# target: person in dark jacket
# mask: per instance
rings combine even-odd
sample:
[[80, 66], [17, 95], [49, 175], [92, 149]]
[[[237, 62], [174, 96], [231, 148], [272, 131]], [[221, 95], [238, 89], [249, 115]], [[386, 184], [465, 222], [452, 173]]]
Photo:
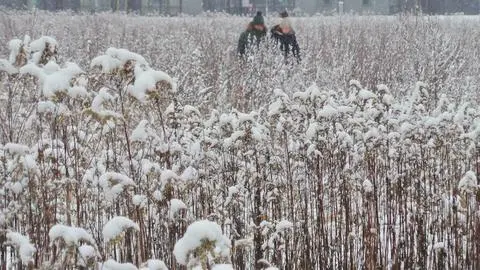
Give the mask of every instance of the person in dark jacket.
[[280, 23], [274, 26], [271, 30], [271, 37], [279, 46], [286, 60], [291, 52], [297, 60], [300, 61], [300, 49], [296, 37], [295, 32], [292, 27], [292, 25], [288, 17], [288, 13], [284, 10], [280, 15], [282, 19]]
[[253, 20], [248, 24], [247, 28], [240, 36], [238, 43], [237, 51], [239, 55], [244, 56], [249, 46], [250, 45], [254, 44], [258, 47], [263, 40], [265, 39], [266, 35], [266, 28], [262, 14], [259, 10]]

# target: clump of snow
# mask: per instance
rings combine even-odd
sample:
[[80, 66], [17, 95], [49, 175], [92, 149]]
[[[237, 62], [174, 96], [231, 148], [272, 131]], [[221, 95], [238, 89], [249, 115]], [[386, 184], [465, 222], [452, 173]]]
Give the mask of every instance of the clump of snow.
[[183, 109], [184, 114], [188, 115], [189, 114], [194, 114], [198, 116], [201, 116], [201, 114], [199, 110], [195, 107], [190, 105], [185, 105]]
[[379, 84], [378, 86], [377, 84], [377, 90], [380, 92], [389, 92], [389, 89], [387, 85], [383, 84]]
[[29, 74], [37, 78], [38, 78], [41, 83], [44, 81], [46, 76], [45, 70], [32, 63], [29, 63], [19, 69], [19, 73], [22, 74]]
[[132, 142], [138, 141], [139, 142], [146, 142], [148, 138], [149, 135], [148, 134], [147, 128], [148, 122], [147, 120], [141, 120], [139, 124], [137, 126], [132, 132], [131, 137]]
[[151, 259], [147, 261], [146, 266], [148, 267], [144, 268], [141, 268], [141, 270], [168, 270], [167, 266], [166, 265], [163, 261], [159, 260], [157, 260]]
[[296, 99], [303, 101], [305, 101], [309, 99], [310, 98], [310, 94], [306, 91], [298, 91], [293, 94], [293, 98]]
[[158, 201], [164, 200], [163, 199], [163, 195], [161, 191], [159, 190], [155, 190], [153, 193], [153, 198]]
[[241, 247], [252, 247], [254, 246], [254, 242], [252, 236], [251, 238], [247, 238], [235, 240], [234, 244], [236, 248]]
[[357, 87], [355, 88], [361, 89], [362, 87], [361, 83], [357, 80], [353, 80], [353, 79], [349, 81], [349, 85], [352, 86]]
[[218, 265], [215, 265], [210, 269], [215, 270], [234, 270], [233, 266], [230, 264], [216, 264]]
[[133, 60], [137, 62], [139, 64], [147, 65], [147, 63], [144, 57], [136, 53], [130, 52], [129, 50], [123, 49], [119, 49], [112, 47], [111, 47], [106, 50], [106, 55], [108, 55], [116, 59], [118, 59], [123, 63], [127, 62], [129, 60]]
[[46, 52], [50, 55], [54, 55], [58, 46], [58, 45], [57, 41], [53, 38], [48, 36], [42, 36], [42, 37], [34, 41], [29, 44], [31, 52], [33, 53], [32, 55], [32, 59], [35, 64], [39, 64], [43, 54]]
[[[29, 45], [32, 52], [44, 51], [46, 48], [53, 52], [53, 51], [58, 45], [57, 41], [52, 37], [48, 36], [43, 36], [38, 39], [31, 42]], [[50, 46], [47, 48], [47, 44]]]
[[94, 247], [89, 245], [84, 244], [79, 247], [78, 246], [79, 256], [79, 265], [85, 267], [88, 265], [88, 261], [95, 258], [96, 256], [97, 255]]
[[458, 188], [460, 191], [464, 191], [469, 193], [473, 192], [479, 187], [477, 183], [477, 180], [475, 172], [471, 171], [469, 171], [465, 173], [465, 174], [459, 182], [458, 184]]
[[49, 232], [50, 241], [54, 241], [60, 238], [64, 240], [67, 245], [72, 246], [79, 246], [80, 241], [84, 241], [94, 245], [95, 242], [93, 238], [86, 230], [82, 228], [66, 226], [66, 225], [57, 224], [52, 227]]
[[18, 73], [18, 69], [14, 67], [11, 63], [4, 59], [0, 59], [0, 71], [4, 71], [8, 73], [9, 74], [14, 74]]
[[310, 140], [314, 140], [317, 134], [318, 128], [319, 128], [319, 124], [317, 122], [313, 122], [311, 123], [310, 123], [306, 131], [306, 138]]
[[23, 187], [21, 183], [20, 182], [16, 182], [14, 183], [10, 186], [10, 190], [15, 194], [18, 195], [23, 191]]
[[327, 118], [335, 117], [338, 113], [338, 110], [331, 105], [329, 104], [328, 104], [324, 106], [323, 109], [318, 112], [318, 116], [322, 117]]
[[238, 187], [234, 186], [230, 187], [229, 187], [228, 191], [228, 195], [226, 199], [225, 200], [225, 205], [227, 205], [232, 201], [233, 197], [234, 196], [239, 193], [239, 191]]
[[253, 111], [249, 113], [243, 113], [238, 111], [234, 111], [234, 115], [235, 113], [238, 120], [238, 123], [241, 124], [247, 122], [254, 123], [255, 121], [255, 117], [257, 116], [257, 112]]
[[283, 102], [281, 101], [275, 101], [269, 105], [268, 112], [268, 116], [272, 116], [279, 115], [281, 112], [284, 106]]
[[53, 61], [49, 61], [43, 68], [45, 74], [49, 75], [54, 73], [60, 70], [60, 66], [55, 62]]
[[7, 243], [5, 244], [14, 246], [17, 249], [23, 264], [25, 265], [33, 261], [33, 257], [35, 252], [36, 252], [36, 248], [30, 243], [30, 239], [28, 237], [16, 232], [8, 232], [6, 233]]
[[86, 88], [83, 86], [75, 86], [68, 88], [67, 93], [71, 98], [75, 98], [86, 97], [88, 96], [88, 92]]
[[387, 105], [391, 105], [393, 102], [394, 101], [394, 97], [393, 96], [389, 94], [385, 94], [382, 98], [382, 102]]
[[125, 175], [120, 173], [112, 172], [106, 172], [100, 176], [99, 181], [100, 185], [105, 187], [106, 186], [120, 184], [125, 186], [132, 185], [130, 186], [134, 186], [136, 185], [134, 181], [132, 179]]
[[169, 181], [170, 180], [175, 180], [179, 179], [179, 177], [174, 171], [170, 170], [166, 169], [168, 170], [164, 170], [161, 172], [161, 176], [160, 178], [162, 183], [165, 183]]
[[107, 172], [100, 176], [99, 181], [99, 185], [104, 189], [105, 195], [106, 200], [110, 202], [116, 199], [119, 194], [123, 192], [125, 186], [136, 186], [135, 182], [130, 178], [122, 174], [113, 172]]
[[120, 234], [126, 230], [131, 229], [131, 228], [138, 231], [140, 229], [138, 225], [127, 217], [119, 216], [117, 216], [113, 218], [103, 227], [103, 235], [105, 242], [108, 242], [113, 239], [117, 238]]
[[91, 62], [91, 67], [98, 66], [102, 67], [102, 72], [106, 73], [110, 73], [116, 69], [121, 67], [125, 65], [129, 61], [134, 61], [138, 64], [148, 66], [146, 61], [143, 56], [129, 51], [125, 49], [119, 49], [111, 47], [106, 50], [105, 54], [94, 58]]
[[130, 263], [119, 263], [112, 259], [110, 259], [105, 262], [100, 264], [99, 267], [100, 270], [137, 270], [137, 267]]
[[110, 101], [114, 100], [114, 97], [110, 94], [108, 93], [108, 89], [106, 88], [101, 88], [100, 90], [94, 98], [92, 102], [91, 107], [92, 111], [103, 117], [108, 117], [121, 118], [121, 115], [113, 111], [105, 109], [103, 104], [108, 101]]
[[21, 47], [23, 44], [22, 40], [18, 39], [13, 39], [9, 41], [8, 46], [10, 51], [9, 62], [14, 64], [16, 57], [20, 51]]
[[[5, 225], [6, 221], [6, 218], [4, 213], [0, 212], [0, 226], [1, 226]], [[1, 191], [0, 193], [1, 195]]]
[[365, 89], [361, 89], [363, 90], [360, 90], [358, 94], [359, 98], [364, 100], [373, 99], [377, 98], [377, 95], [370, 91]]
[[122, 65], [121, 61], [118, 59], [112, 58], [111, 56], [107, 55], [100, 55], [102, 56], [95, 57], [91, 62], [91, 67], [98, 66], [102, 67], [102, 72], [106, 73], [110, 73], [111, 72]]
[[28, 146], [20, 144], [12, 143], [8, 143], [4, 145], [4, 151], [5, 149], [8, 153], [16, 155], [24, 155], [30, 152], [30, 148]]
[[362, 185], [365, 192], [368, 193], [372, 193], [374, 191], [374, 187], [370, 180], [366, 179], [365, 179]]
[[184, 236], [176, 242], [173, 253], [179, 264], [186, 265], [192, 260], [196, 260], [195, 256], [199, 256], [193, 251], [202, 246], [202, 241], [209, 241], [214, 243], [214, 249], [207, 251], [212, 255], [216, 255], [216, 257], [228, 257], [230, 253], [230, 240], [225, 236], [223, 234], [220, 226], [214, 222], [207, 220], [200, 220], [202, 221], [197, 221], [191, 224], [187, 229]]
[[28, 170], [33, 170], [37, 168], [37, 163], [33, 155], [25, 155], [23, 158], [23, 166]]
[[167, 74], [161, 71], [152, 70], [148, 70], [140, 73], [136, 78], [133, 87], [129, 89], [129, 93], [140, 101], [145, 101], [146, 93], [156, 91], [157, 83], [162, 81], [167, 83], [171, 87], [170, 92], [176, 92], [176, 84], [172, 78]]
[[172, 199], [171, 198], [170, 203], [169, 217], [173, 219], [177, 214], [180, 210], [188, 208], [185, 203], [178, 199]]
[[68, 91], [72, 78], [82, 73], [84, 73], [82, 69], [78, 65], [74, 63], [66, 63], [64, 68], [60, 69], [59, 70], [45, 76], [43, 87], [43, 92], [44, 96], [49, 97], [47, 98], [54, 96], [57, 92], [62, 91]]
[[280, 221], [276, 226], [276, 231], [279, 232], [286, 231], [288, 229], [294, 228], [292, 227], [294, 226], [292, 222], [285, 220], [282, 221]]
[[234, 146], [235, 142], [241, 138], [245, 137], [246, 132], [243, 130], [238, 130], [234, 132], [233, 132], [230, 137], [224, 139], [223, 145], [225, 148], [229, 148], [233, 146]]
[[267, 270], [279, 270], [279, 269], [271, 265], [271, 264], [268, 260], [264, 259], [259, 259], [257, 263], [261, 265], [263, 265], [264, 269]]
[[142, 208], [146, 207], [148, 200], [147, 201], [147, 196], [143, 195], [134, 195], [132, 198], [132, 202], [134, 205], [139, 207]]
[[376, 127], [372, 127], [365, 133], [364, 137], [364, 141], [368, 141], [370, 139], [374, 139], [380, 137], [380, 135], [379, 131]]
[[278, 97], [283, 98], [287, 100], [288, 100], [289, 97], [288, 96], [283, 90], [277, 88], [276, 87], [273, 91], [275, 97]]
[[85, 94], [86, 90], [84, 91], [83, 89], [77, 88], [70, 89], [70, 83], [72, 79], [80, 74], [85, 73], [76, 63], [67, 62], [63, 68], [60, 68], [55, 62], [51, 61], [41, 68], [32, 63], [26, 65], [20, 68], [20, 74], [29, 74], [37, 77], [42, 85], [42, 92], [45, 97], [49, 98], [53, 96], [60, 91], [64, 91], [70, 93], [74, 97]]
[[39, 113], [53, 113], [57, 110], [57, 106], [51, 101], [39, 101], [37, 107], [38, 114]]
[[438, 242], [436, 243], [431, 247], [435, 250], [446, 249], [446, 243], [444, 242]]
[[190, 166], [186, 168], [181, 175], [180, 178], [185, 181], [193, 181], [198, 179], [198, 171], [194, 168]]

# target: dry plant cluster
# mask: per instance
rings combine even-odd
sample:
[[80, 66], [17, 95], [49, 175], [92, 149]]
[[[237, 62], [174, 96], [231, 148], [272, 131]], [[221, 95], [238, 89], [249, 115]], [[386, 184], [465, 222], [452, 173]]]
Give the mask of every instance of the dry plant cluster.
[[[171, 251], [193, 221], [208, 219], [218, 224], [231, 241], [229, 256], [220, 262], [232, 264], [234, 269], [362, 269], [480, 269], [480, 191], [477, 177], [480, 170], [480, 111], [477, 93], [480, 56], [478, 18], [460, 17], [326, 17], [294, 19], [302, 56], [301, 64], [286, 64], [273, 51], [264, 48], [244, 63], [233, 56], [237, 39], [248, 18], [215, 15], [189, 18], [129, 17], [122, 15], [16, 14], [2, 15], [1, 45], [27, 34], [35, 38], [45, 35], [54, 37], [59, 45], [47, 44], [34, 65], [40, 69], [69, 69], [69, 83], [46, 94], [45, 82], [25, 67], [30, 58], [20, 50], [13, 64], [21, 73], [0, 71], [0, 265], [32, 269], [90, 269], [97, 263], [111, 259], [140, 267], [151, 258], [162, 259], [170, 269], [187, 269], [179, 264]], [[159, 80], [145, 92], [144, 100], [132, 94], [132, 86], [139, 82], [140, 54], [150, 66], [168, 73], [174, 80]], [[132, 52], [116, 69], [101, 69], [91, 61], [110, 47], [125, 48]], [[135, 224], [114, 238], [106, 238], [104, 229], [110, 219], [124, 216]], [[215, 241], [204, 241], [202, 248], [191, 252], [201, 262], [187, 266], [211, 269], [218, 258], [200, 255], [215, 249]], [[21, 245], [12, 240], [13, 231], [25, 236], [32, 257], [22, 257]], [[82, 231], [77, 241], [59, 236], [58, 229]], [[7, 45], [0, 50], [0, 58], [9, 58]], [[93, 250], [92, 257], [84, 257], [86, 245]], [[78, 63], [79, 71], [66, 62]]]

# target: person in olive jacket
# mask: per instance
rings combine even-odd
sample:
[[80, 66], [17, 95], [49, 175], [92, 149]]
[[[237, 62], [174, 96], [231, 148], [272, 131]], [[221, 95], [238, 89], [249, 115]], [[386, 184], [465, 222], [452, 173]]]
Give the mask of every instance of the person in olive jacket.
[[284, 53], [285, 60], [291, 52], [298, 61], [300, 61], [300, 49], [296, 37], [295, 32], [292, 27], [291, 23], [288, 17], [288, 13], [284, 10], [280, 15], [281, 19], [282, 18], [280, 23], [274, 26], [271, 30], [271, 38], [276, 41], [276, 43], [280, 45], [280, 50]]
[[237, 51], [240, 56], [244, 56], [248, 48], [253, 44], [254, 44], [258, 47], [263, 40], [265, 39], [266, 35], [266, 27], [264, 23], [264, 19], [261, 12], [258, 11], [252, 21], [248, 24], [247, 28], [240, 36], [238, 43]]

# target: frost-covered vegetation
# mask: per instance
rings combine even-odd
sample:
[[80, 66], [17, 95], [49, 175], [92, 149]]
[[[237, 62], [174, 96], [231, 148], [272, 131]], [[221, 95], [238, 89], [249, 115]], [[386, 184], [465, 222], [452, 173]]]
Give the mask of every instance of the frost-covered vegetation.
[[474, 41], [480, 37], [477, 18], [417, 17], [350, 17], [308, 18], [293, 20], [303, 54], [301, 64], [286, 65], [274, 52], [263, 50], [245, 62], [235, 60], [231, 53], [247, 18], [218, 16], [193, 18], [127, 17], [109, 14], [89, 16], [19, 14], [2, 17], [0, 76], [0, 265], [45, 269], [411, 269], [476, 269], [480, 267], [480, 191], [478, 177], [480, 166], [480, 109], [477, 97], [479, 50]]

